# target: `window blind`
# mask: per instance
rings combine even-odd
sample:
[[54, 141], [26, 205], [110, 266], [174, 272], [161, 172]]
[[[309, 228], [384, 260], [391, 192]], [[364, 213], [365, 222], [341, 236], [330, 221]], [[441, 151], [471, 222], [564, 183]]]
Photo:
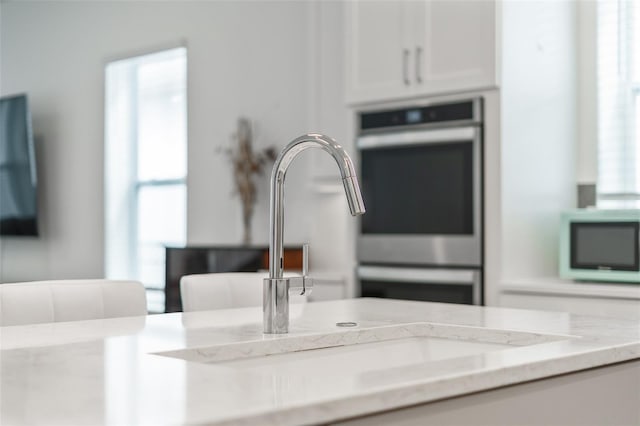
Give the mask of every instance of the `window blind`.
[[598, 92], [598, 206], [603, 207], [640, 207], [640, 2], [631, 0], [598, 0], [598, 44], [597, 49], [598, 67], [597, 72]]

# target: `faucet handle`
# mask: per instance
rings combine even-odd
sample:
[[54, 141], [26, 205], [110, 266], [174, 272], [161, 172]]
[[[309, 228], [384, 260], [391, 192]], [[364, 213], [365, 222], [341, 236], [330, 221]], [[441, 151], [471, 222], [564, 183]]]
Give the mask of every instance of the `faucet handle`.
[[302, 276], [298, 276], [289, 278], [289, 291], [301, 295], [309, 295], [313, 288], [313, 278], [308, 276], [309, 270], [309, 244], [305, 243], [302, 248], [303, 249], [302, 270]]
[[293, 277], [289, 279], [289, 284], [290, 282], [289, 288], [290, 292], [299, 295], [304, 295], [308, 296], [312, 292], [314, 284], [313, 282], [314, 280], [313, 278], [306, 276], [302, 276], [298, 277]]
[[289, 292], [293, 294], [304, 295], [309, 295], [313, 288], [313, 278], [306, 276], [295, 276], [287, 279], [289, 283]]

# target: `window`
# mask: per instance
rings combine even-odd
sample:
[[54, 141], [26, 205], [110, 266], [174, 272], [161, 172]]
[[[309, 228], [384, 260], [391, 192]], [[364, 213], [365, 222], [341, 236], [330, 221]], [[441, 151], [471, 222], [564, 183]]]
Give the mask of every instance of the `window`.
[[640, 208], [640, 2], [628, 0], [599, 0], [598, 5], [598, 71], [598, 203], [599, 207], [630, 208]]
[[107, 278], [140, 280], [148, 288], [149, 312], [162, 312], [164, 308], [165, 245], [184, 245], [186, 238], [186, 175], [187, 171], [186, 92], [186, 48], [178, 48], [109, 63], [106, 68], [105, 129], [105, 192], [106, 240], [105, 261]]

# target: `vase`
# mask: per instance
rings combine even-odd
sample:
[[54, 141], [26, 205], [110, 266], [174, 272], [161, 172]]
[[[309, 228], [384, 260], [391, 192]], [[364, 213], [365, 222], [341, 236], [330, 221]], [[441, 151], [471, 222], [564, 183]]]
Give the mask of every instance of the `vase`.
[[247, 246], [251, 244], [252, 237], [251, 232], [251, 226], [253, 211], [253, 204], [249, 202], [243, 202], [243, 239], [242, 241], [243, 245]]

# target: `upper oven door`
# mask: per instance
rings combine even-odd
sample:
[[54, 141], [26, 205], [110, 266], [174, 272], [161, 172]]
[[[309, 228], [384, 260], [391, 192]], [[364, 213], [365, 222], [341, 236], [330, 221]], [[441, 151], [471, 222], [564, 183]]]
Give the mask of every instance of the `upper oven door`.
[[361, 229], [358, 245], [359, 261], [367, 262], [481, 266], [482, 212], [481, 127], [467, 126], [361, 136], [357, 144], [360, 154], [363, 197], [368, 211], [361, 219]]

